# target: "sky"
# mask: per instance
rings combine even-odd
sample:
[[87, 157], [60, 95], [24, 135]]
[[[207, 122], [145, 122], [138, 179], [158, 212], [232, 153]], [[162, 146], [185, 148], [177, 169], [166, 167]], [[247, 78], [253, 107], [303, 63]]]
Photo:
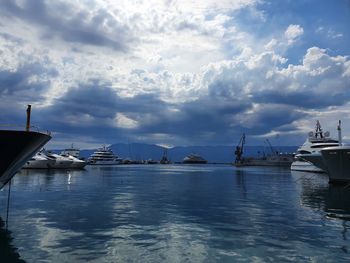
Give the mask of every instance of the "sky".
[[41, 130], [48, 130], [54, 135], [48, 146], [65, 148], [73, 144], [81, 148], [93, 148], [104, 144], [138, 142], [172, 146], [179, 145], [236, 145], [242, 133], [246, 134], [247, 145], [261, 145], [268, 138], [273, 145], [299, 145], [304, 142], [309, 131], [314, 130], [316, 120], [320, 120], [322, 127], [336, 137], [337, 120], [342, 120], [344, 140], [350, 140], [350, 0], [199, 0], [58, 0], [54, 1], [36, 0], [0, 0], [0, 124], [24, 126], [26, 105], [32, 104], [32, 125]]

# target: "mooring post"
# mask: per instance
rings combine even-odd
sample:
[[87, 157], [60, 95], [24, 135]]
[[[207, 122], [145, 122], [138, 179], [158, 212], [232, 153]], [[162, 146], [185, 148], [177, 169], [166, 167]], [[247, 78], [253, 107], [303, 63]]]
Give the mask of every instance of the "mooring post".
[[26, 128], [26, 131], [29, 131], [30, 129], [30, 123], [31, 109], [31, 105], [28, 105], [26, 112], [27, 112]]

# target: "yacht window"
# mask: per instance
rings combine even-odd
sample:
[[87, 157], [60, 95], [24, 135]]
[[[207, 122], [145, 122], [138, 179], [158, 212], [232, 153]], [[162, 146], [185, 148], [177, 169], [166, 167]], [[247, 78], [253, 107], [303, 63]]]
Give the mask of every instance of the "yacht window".
[[311, 152], [305, 150], [301, 150], [297, 153], [304, 154], [310, 154]]
[[328, 144], [326, 145], [322, 144], [320, 145], [312, 145], [311, 148], [323, 148], [327, 147], [338, 146], [338, 144]]

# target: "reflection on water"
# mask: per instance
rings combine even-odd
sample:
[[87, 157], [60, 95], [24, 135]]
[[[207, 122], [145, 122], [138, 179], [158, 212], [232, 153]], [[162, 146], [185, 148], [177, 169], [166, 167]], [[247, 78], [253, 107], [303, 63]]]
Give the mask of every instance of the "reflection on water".
[[20, 257], [19, 253], [17, 252], [17, 248], [14, 247], [11, 243], [12, 239], [11, 235], [11, 231], [5, 230], [4, 226], [5, 226], [4, 222], [0, 216], [0, 261], [3, 262], [11, 262], [15, 263], [18, 262], [18, 263], [25, 262]]
[[[10, 225], [14, 242], [24, 260], [31, 262], [123, 262], [127, 261], [148, 262], [190, 262], [241, 261], [246, 262], [259, 261], [296, 262], [327, 261], [348, 262], [350, 258], [348, 253], [349, 245], [347, 238], [348, 222], [340, 217], [330, 217], [326, 215], [333, 213], [346, 215], [347, 202], [340, 203], [346, 193], [332, 190], [319, 177], [309, 180], [303, 176], [297, 178], [286, 169], [263, 168], [246, 167], [240, 170], [230, 166], [211, 165], [195, 166], [169, 165], [131, 166], [88, 167], [82, 171], [23, 171], [15, 177], [13, 184], [10, 217]], [[5, 207], [6, 191], [0, 191], [0, 208]]]
[[350, 221], [350, 188], [346, 185], [340, 185], [328, 184], [328, 178], [326, 174], [305, 173], [297, 172], [293, 172], [294, 177], [299, 177], [301, 188], [301, 200], [303, 205], [317, 209], [321, 209], [325, 212], [327, 216], [341, 219]]

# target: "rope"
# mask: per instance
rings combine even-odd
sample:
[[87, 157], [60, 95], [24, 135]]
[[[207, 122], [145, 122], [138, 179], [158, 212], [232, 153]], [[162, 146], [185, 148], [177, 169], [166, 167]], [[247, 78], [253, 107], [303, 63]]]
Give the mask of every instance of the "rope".
[[10, 201], [11, 185], [12, 178], [9, 182], [8, 191], [7, 206], [6, 221], [6, 231], [8, 228], [8, 217], [9, 215]]

